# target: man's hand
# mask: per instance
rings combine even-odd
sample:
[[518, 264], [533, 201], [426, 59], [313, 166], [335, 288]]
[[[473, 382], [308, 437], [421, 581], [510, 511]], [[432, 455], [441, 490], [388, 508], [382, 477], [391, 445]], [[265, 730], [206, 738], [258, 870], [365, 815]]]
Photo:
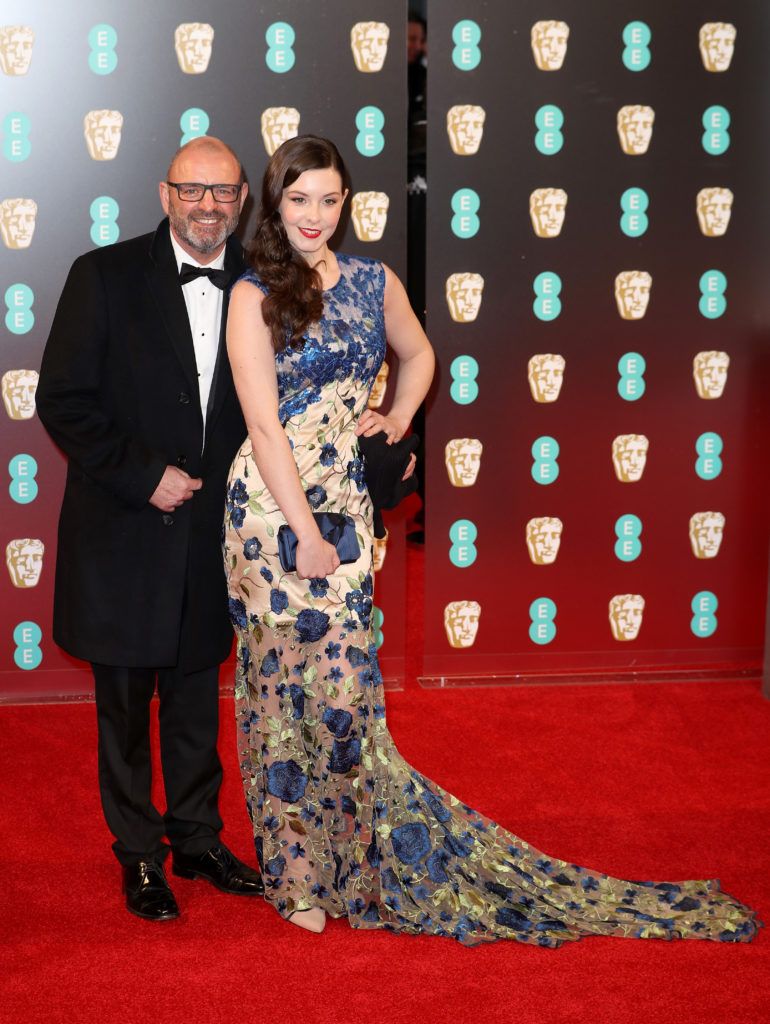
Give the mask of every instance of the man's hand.
[[192, 478], [185, 471], [173, 466], [167, 466], [162, 478], [149, 500], [150, 504], [164, 512], [170, 512], [181, 506], [183, 502], [192, 498], [194, 492], [202, 487], [202, 480], [198, 478]]

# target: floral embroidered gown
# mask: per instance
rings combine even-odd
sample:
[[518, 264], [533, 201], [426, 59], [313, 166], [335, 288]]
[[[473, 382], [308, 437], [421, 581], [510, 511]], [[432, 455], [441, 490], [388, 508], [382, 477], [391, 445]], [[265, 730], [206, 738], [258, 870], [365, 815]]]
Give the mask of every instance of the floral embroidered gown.
[[[747, 942], [757, 929], [752, 911], [721, 891], [716, 880], [663, 883], [623, 881], [545, 855], [425, 779], [400, 756], [387, 729], [382, 682], [372, 635], [372, 515], [355, 428], [385, 353], [383, 265], [371, 260], [338, 255], [341, 278], [324, 296], [324, 317], [308, 331], [302, 348], [285, 350], [276, 357], [280, 419], [289, 439], [309, 505], [313, 510], [343, 512], [354, 519], [361, 548], [360, 558], [326, 578], [304, 580], [282, 571], [277, 555], [277, 530], [286, 521], [261, 479], [247, 438], [234, 460], [228, 485], [224, 548], [231, 614], [238, 640], [236, 705], [243, 780], [268, 901], [284, 916], [316, 905], [356, 927], [451, 936], [469, 945], [503, 938], [553, 947], [588, 934], [668, 938], [688, 937]], [[266, 291], [251, 271], [244, 278]]]

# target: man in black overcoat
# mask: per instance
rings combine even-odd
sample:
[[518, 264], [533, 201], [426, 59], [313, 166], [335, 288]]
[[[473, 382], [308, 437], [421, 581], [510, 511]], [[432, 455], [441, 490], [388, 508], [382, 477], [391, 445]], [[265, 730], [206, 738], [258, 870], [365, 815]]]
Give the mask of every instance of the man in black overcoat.
[[[74, 262], [58, 306], [42, 362], [36, 403], [40, 418], [69, 461], [60, 519], [54, 606], [54, 639], [68, 652], [93, 664], [99, 739], [99, 781], [103, 808], [123, 874], [127, 908], [141, 917], [165, 921], [180, 913], [162, 867], [170, 841], [174, 875], [205, 878], [227, 893], [261, 894], [262, 878], [239, 860], [218, 840], [222, 822], [216, 807], [222, 772], [217, 752], [219, 664], [229, 656], [232, 638], [220, 543], [227, 474], [231, 462], [246, 433], [227, 359], [224, 340], [229, 284], [244, 267], [241, 247], [233, 236], [248, 191], [239, 161], [226, 144], [205, 136], [180, 148], [159, 194], [166, 217], [156, 232], [87, 253]], [[151, 803], [149, 704], [158, 685], [160, 743], [167, 809], [162, 816]]]

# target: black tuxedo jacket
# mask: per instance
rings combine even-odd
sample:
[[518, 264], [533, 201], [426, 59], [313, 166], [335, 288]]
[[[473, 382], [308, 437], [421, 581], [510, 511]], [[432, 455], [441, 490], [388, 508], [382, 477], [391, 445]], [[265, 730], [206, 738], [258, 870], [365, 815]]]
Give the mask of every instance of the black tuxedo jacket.
[[[69, 653], [92, 662], [123, 666], [167, 667], [179, 664], [188, 672], [216, 665], [228, 656], [232, 639], [220, 543], [228, 468], [246, 433], [223, 342], [228, 297], [225, 291], [218, 358], [207, 413], [205, 448], [193, 343], [167, 222], [163, 221], [156, 232], [87, 253], [73, 263], [57, 309], [44, 354], [36, 400], [41, 421], [69, 460], [59, 527], [54, 606], [54, 640]], [[148, 503], [168, 464], [203, 479], [203, 488], [170, 515]], [[225, 267], [236, 276], [244, 267], [241, 245], [232, 237], [227, 244]]]

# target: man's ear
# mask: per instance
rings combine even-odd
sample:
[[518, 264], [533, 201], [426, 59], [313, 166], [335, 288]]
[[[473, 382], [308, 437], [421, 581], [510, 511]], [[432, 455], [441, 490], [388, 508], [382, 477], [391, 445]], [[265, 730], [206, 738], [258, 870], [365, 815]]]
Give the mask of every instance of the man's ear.
[[159, 195], [162, 208], [165, 214], [168, 215], [169, 211], [169, 187], [165, 181], [161, 181], [159, 184]]

